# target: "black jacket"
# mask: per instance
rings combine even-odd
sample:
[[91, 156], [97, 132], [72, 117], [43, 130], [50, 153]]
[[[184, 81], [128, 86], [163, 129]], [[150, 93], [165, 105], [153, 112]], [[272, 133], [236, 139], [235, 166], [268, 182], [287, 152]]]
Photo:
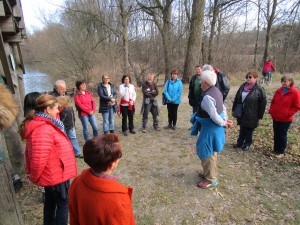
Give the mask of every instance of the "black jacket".
[[244, 89], [244, 87], [246, 83], [243, 83], [237, 92], [233, 103], [232, 110], [233, 111], [238, 103], [242, 103], [243, 105], [243, 110], [242, 117], [238, 119], [237, 118], [238, 125], [251, 128], [257, 128], [259, 119], [262, 119], [265, 111], [267, 101], [266, 100], [266, 96], [265, 91], [262, 87], [257, 84], [256, 84], [246, 97], [243, 103], [242, 100], [242, 93]]
[[[99, 113], [108, 112], [108, 104], [111, 100], [112, 98], [117, 99], [117, 94], [115, 86], [113, 84], [109, 83], [111, 87], [111, 96], [108, 96], [107, 88], [104, 86], [102, 82], [98, 85], [98, 94], [100, 98], [100, 100]], [[117, 104], [114, 104], [114, 106], [117, 106]]]
[[217, 79], [216, 84], [215, 86], [219, 89], [223, 96], [223, 100], [224, 102], [229, 92], [230, 88], [228, 79], [226, 75], [227, 74], [221, 73], [223, 72], [218, 72], [217, 75]]
[[190, 106], [194, 106], [196, 104], [200, 104], [202, 98], [201, 96], [203, 95], [203, 91], [200, 86], [200, 91], [199, 95], [200, 97], [199, 102], [196, 102], [195, 104], [195, 100], [194, 91], [195, 81], [197, 77], [197, 74], [196, 74], [194, 75], [193, 75], [190, 81], [189, 86], [189, 91], [188, 95], [189, 101]]

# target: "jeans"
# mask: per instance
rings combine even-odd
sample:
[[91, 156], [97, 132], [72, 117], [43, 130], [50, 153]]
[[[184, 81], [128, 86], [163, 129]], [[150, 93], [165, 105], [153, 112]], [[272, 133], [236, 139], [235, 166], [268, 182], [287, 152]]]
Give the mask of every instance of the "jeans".
[[98, 127], [96, 119], [94, 114], [92, 115], [80, 116], [80, 120], [82, 124], [83, 128], [83, 133], [85, 141], [87, 141], [91, 138], [89, 138], [88, 127], [88, 121], [91, 125], [93, 130], [93, 135], [94, 137], [98, 136]]
[[239, 136], [237, 142], [238, 145], [243, 147], [247, 147], [251, 146], [252, 142], [252, 140], [254, 128], [244, 127], [245, 126], [240, 126]]
[[145, 129], [147, 125], [148, 121], [148, 116], [149, 112], [151, 112], [153, 119], [153, 127], [156, 128], [157, 128], [159, 123], [158, 118], [158, 106], [156, 106], [152, 103], [148, 103], [150, 104], [144, 104], [144, 108], [142, 121], [142, 125], [143, 129]]
[[129, 124], [129, 130], [132, 131], [134, 130], [133, 117], [134, 117], [135, 109], [129, 110], [129, 106], [122, 106], [121, 104], [122, 121], [122, 131], [124, 132], [128, 130], [127, 119], [128, 116]]
[[271, 76], [271, 71], [268, 72], [264, 71], [263, 70], [262, 74], [265, 78], [266, 74], [268, 76], [268, 80], [270, 80]]
[[52, 190], [48, 188], [45, 188], [45, 193], [44, 214], [44, 225], [68, 225], [68, 201], [69, 203], [68, 195], [66, 199], [62, 199], [59, 192]]
[[102, 112], [103, 124], [103, 132], [106, 133], [109, 131], [114, 131], [114, 114], [113, 107], [109, 105], [108, 107], [108, 111], [106, 112]]
[[66, 133], [68, 137], [72, 144], [75, 155], [76, 156], [77, 156], [81, 154], [79, 144], [77, 138], [76, 139], [75, 127], [72, 128], [66, 131]]
[[179, 104], [177, 104], [167, 103], [168, 115], [168, 121], [169, 125], [171, 125], [176, 126], [177, 120], [177, 113]]
[[281, 122], [273, 120], [274, 141], [274, 145], [273, 149], [275, 154], [282, 154], [284, 153], [287, 146], [287, 133], [290, 126], [292, 122]]

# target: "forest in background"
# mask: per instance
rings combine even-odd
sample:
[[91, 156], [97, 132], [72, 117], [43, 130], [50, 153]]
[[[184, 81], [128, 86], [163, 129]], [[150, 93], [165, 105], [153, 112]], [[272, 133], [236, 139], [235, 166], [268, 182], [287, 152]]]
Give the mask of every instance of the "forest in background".
[[272, 59], [277, 69], [281, 72], [296, 72], [300, 70], [300, 45], [299, 0], [212, 0], [206, 1], [192, 0], [67, 0], [59, 8], [55, 15], [47, 16], [41, 12], [40, 18], [46, 26], [43, 30], [38, 30], [29, 35], [22, 50], [26, 64], [40, 62], [49, 64], [51, 69], [58, 73], [63, 74], [65, 79], [83, 78], [92, 83], [99, 80], [99, 76], [106, 73], [119, 80], [122, 74], [129, 73], [134, 77], [137, 84], [141, 83], [147, 73], [151, 72], [166, 79], [173, 68], [178, 68], [184, 82], [188, 82], [193, 73], [196, 64], [210, 64], [227, 73], [230, 77], [249, 70], [261, 70], [263, 62], [268, 58]]

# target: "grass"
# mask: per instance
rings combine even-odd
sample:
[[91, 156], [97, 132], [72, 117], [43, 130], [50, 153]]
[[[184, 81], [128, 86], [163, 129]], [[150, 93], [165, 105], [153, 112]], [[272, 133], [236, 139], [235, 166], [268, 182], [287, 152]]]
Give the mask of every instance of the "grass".
[[[126, 137], [121, 135], [121, 144], [123, 148], [123, 156], [115, 173], [123, 184], [133, 186], [133, 205], [136, 223], [140, 225], [160, 225], [181, 224], [185, 225], [214, 224], [300, 224], [300, 200], [299, 133], [296, 128], [299, 124], [299, 114], [294, 122], [289, 132], [289, 144], [287, 157], [279, 160], [273, 157], [270, 153], [272, 149], [272, 120], [266, 113], [254, 135], [254, 149], [248, 152], [243, 152], [239, 149], [232, 149], [232, 144], [236, 142], [239, 129], [238, 125], [228, 131], [227, 143], [218, 159], [218, 177], [220, 182], [219, 186], [210, 190], [202, 190], [196, 187], [198, 180], [198, 173], [202, 170], [201, 163], [195, 151], [196, 138], [189, 135], [191, 108], [188, 104], [187, 97], [188, 86], [184, 86], [182, 103], [179, 107], [178, 129], [176, 131], [170, 130], [155, 131], [152, 126], [152, 117], [149, 113], [149, 122], [146, 135], [141, 132], [141, 117], [139, 113], [140, 107], [141, 93], [138, 89], [138, 100], [135, 121], [137, 134]], [[23, 176], [24, 188], [17, 195], [25, 223], [29, 225], [42, 224], [42, 212], [43, 206], [40, 200], [40, 189], [29, 182]], [[167, 126], [167, 108], [160, 106], [160, 127]], [[269, 102], [279, 84], [275, 76], [273, 86], [265, 87]], [[238, 87], [231, 83], [232, 88], [226, 104], [229, 113], [233, 99]], [[81, 146], [83, 145], [82, 128], [77, 119], [77, 133]], [[121, 119], [116, 116], [115, 121], [116, 132], [120, 132], [121, 126]], [[77, 159], [79, 173], [86, 166], [82, 159]], [[99, 129], [102, 129], [102, 117], [97, 113]], [[235, 84], [240, 85], [243, 79]]]

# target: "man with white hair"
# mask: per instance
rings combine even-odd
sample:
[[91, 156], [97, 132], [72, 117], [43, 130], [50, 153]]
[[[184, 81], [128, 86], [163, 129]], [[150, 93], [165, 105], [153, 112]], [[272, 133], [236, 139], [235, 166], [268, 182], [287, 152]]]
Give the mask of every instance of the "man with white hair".
[[[84, 158], [81, 154], [81, 153], [78, 141], [76, 136], [75, 125], [75, 116], [74, 112], [73, 107], [67, 107], [59, 111], [60, 120], [63, 122], [65, 129], [67, 135], [72, 144], [74, 152], [76, 157], [80, 158]], [[56, 97], [62, 96], [66, 96], [67, 95], [66, 90], [66, 84], [64, 80], [57, 80], [54, 85], [54, 89], [53, 90], [50, 94]]]
[[201, 179], [197, 186], [201, 188], [209, 188], [218, 185], [218, 181], [216, 176], [217, 166], [217, 153], [222, 151], [223, 147], [225, 143], [225, 127], [230, 129], [233, 125], [233, 121], [227, 119], [226, 109], [223, 103], [223, 97], [219, 89], [215, 85], [217, 77], [214, 71], [207, 70], [202, 72], [201, 81], [201, 87], [203, 91], [203, 97], [201, 102], [200, 107], [197, 113], [196, 120], [201, 123], [201, 130], [196, 143], [196, 147], [197, 153], [202, 162], [203, 170], [203, 174], [200, 175]]

